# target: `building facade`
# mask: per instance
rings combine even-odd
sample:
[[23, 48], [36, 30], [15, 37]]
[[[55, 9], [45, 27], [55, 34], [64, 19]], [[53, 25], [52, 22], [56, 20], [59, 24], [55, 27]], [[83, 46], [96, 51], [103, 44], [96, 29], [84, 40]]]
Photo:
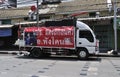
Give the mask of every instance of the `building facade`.
[[[114, 51], [114, 32], [113, 27], [114, 21], [113, 23], [114, 17], [114, 12], [113, 8], [114, 4], [114, 0], [73, 0], [69, 2], [62, 2], [58, 4], [51, 4], [43, 5], [39, 7], [39, 20], [43, 20], [50, 19], [54, 20], [55, 19], [59, 19], [71, 16], [73, 14], [78, 14], [80, 15], [76, 16], [77, 19], [84, 22], [90, 26], [92, 28], [96, 35], [97, 39], [99, 39], [100, 43], [100, 52], [106, 52], [113, 49]], [[30, 21], [29, 18], [28, 12], [30, 11], [30, 7], [28, 8], [21, 8], [6, 10], [0, 10], [0, 23], [2, 24], [6, 23], [11, 24], [17, 23], [25, 21]], [[118, 37], [117, 38], [118, 50], [120, 50], [120, 31], [118, 28], [117, 33]], [[116, 0], [116, 2], [118, 10], [117, 14], [117, 18], [120, 18], [120, 14], [119, 10], [120, 6], [120, 1], [118, 0]], [[79, 14], [83, 12], [87, 12], [84, 14]]]
[[[114, 0], [74, 0], [74, 1], [63, 3], [61, 3], [57, 9], [57, 13], [58, 15], [62, 15], [63, 17], [65, 16], [69, 16], [71, 14], [77, 14], [83, 12], [88, 12], [86, 13], [82, 15], [82, 14], [78, 16], [75, 16], [79, 19], [77, 20], [80, 20], [86, 23], [92, 28], [96, 35], [97, 39], [99, 39], [100, 43], [100, 52], [108, 52], [106, 51], [111, 50], [113, 49], [114, 51], [114, 31], [113, 27], [114, 21]], [[120, 31], [118, 28], [117, 30], [117, 37], [118, 35], [117, 39], [118, 51], [120, 50]], [[118, 0], [116, 0], [117, 7], [119, 10], [120, 6], [120, 1]], [[118, 9], [117, 16], [118, 19], [120, 14], [120, 13]]]

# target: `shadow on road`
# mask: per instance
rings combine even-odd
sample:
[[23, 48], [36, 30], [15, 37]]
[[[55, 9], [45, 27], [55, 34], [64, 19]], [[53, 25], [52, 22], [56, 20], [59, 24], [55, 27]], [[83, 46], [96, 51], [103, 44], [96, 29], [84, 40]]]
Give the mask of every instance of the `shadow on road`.
[[102, 58], [96, 57], [91, 57], [85, 60], [80, 60], [75, 56], [53, 56], [40, 58], [35, 58], [28, 56], [18, 56], [15, 58], [22, 59], [28, 59], [41, 60], [52, 60], [65, 61], [99, 61], [100, 63], [101, 59]]

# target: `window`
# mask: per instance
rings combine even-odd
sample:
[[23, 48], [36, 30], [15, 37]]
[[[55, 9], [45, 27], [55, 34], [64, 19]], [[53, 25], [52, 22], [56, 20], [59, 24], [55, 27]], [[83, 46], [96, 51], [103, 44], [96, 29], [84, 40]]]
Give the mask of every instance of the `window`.
[[5, 25], [6, 24], [11, 24], [11, 20], [9, 19], [7, 19], [5, 20], [0, 21], [3, 22], [1, 23]]
[[82, 30], [84, 31], [79, 31], [79, 38], [86, 38], [88, 41], [93, 42], [94, 42], [94, 39], [92, 33], [90, 31], [86, 31]]
[[90, 15], [88, 16], [92, 17], [95, 17], [96, 16], [96, 12], [92, 12], [88, 14]]

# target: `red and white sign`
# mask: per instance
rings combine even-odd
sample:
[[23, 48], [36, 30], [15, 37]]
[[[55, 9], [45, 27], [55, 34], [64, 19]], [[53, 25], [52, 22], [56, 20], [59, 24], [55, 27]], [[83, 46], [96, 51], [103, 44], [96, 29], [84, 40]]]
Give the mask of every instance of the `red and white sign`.
[[31, 10], [34, 11], [36, 10], [36, 7], [35, 6], [31, 6]]
[[74, 27], [72, 26], [67, 27], [69, 26], [63, 26], [61, 27], [32, 27], [26, 28], [23, 30], [27, 33], [32, 32], [36, 33], [37, 46], [50, 47], [67, 48], [74, 48], [75, 44], [74, 41], [75, 43], [74, 38]]

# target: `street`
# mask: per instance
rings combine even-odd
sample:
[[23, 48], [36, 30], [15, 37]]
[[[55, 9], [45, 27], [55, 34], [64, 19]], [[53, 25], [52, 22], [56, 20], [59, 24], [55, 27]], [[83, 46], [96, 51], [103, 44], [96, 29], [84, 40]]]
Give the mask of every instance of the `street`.
[[0, 77], [120, 77], [120, 57], [92, 57], [87, 60], [79, 60], [75, 57], [57, 57], [57, 56], [46, 58], [38, 59], [32, 58], [28, 56], [22, 56], [7, 54], [0, 54]]

